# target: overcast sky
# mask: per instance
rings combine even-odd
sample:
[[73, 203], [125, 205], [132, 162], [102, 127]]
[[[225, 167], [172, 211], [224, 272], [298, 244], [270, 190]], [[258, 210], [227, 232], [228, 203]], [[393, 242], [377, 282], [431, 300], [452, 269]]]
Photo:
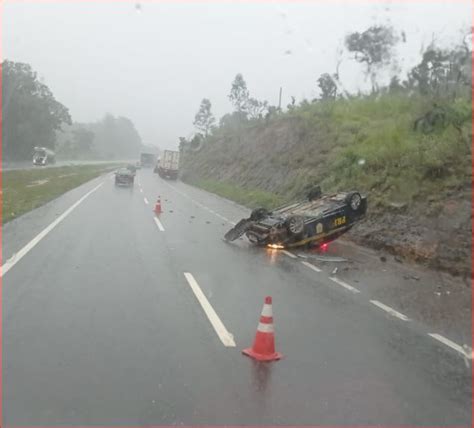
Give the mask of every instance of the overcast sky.
[[[165, 2], [110, 2], [35, 2], [7, 0], [3, 7], [2, 44], [3, 58], [30, 63], [51, 89], [58, 100], [68, 107], [74, 120], [79, 122], [96, 121], [107, 112], [128, 117], [134, 122], [145, 143], [167, 148], [176, 147], [179, 136], [189, 136], [193, 131], [193, 119], [202, 98], [210, 98], [217, 119], [232, 109], [227, 97], [235, 73], [242, 72], [252, 96], [277, 104], [279, 88], [283, 87], [283, 107], [288, 104], [292, 95], [299, 101], [304, 98], [313, 99], [318, 93], [315, 79], [322, 73], [335, 71], [336, 53], [347, 33], [361, 31], [374, 24], [391, 24], [399, 33], [406, 32], [406, 43], [399, 46], [397, 53], [399, 64], [405, 70], [419, 61], [420, 49], [430, 43], [434, 32], [441, 45], [461, 40], [460, 30], [471, 27], [472, 8], [470, 0], [402, 1], [396, 2], [315, 0], [298, 1], [292, 4], [272, 1], [230, 2], [205, 1], [193, 3], [185, 1]], [[347, 89], [354, 90], [365, 87], [361, 67], [346, 57], [341, 66], [341, 78]]]

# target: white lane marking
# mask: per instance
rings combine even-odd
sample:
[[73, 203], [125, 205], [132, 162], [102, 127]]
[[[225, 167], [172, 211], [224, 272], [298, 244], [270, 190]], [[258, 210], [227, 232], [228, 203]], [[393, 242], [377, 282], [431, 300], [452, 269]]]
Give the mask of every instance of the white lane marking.
[[458, 352], [464, 356], [469, 359], [472, 359], [472, 352], [471, 355], [470, 355], [464, 351], [466, 350], [461, 346], [441, 335], [436, 333], [428, 333], [428, 335], [442, 343]]
[[286, 255], [291, 258], [297, 258], [297, 256], [290, 252], [286, 250], [282, 250], [282, 253]]
[[192, 198], [187, 194], [179, 190], [175, 187], [170, 184], [165, 182], [166, 185], [170, 187], [179, 194], [188, 199], [199, 207], [208, 211], [215, 215], [219, 218], [234, 226], [236, 225], [236, 222], [234, 222], [230, 220], [222, 215], [212, 210], [211, 209]]
[[191, 273], [185, 272], [184, 275], [194, 294], [203, 309], [219, 338], [223, 344], [227, 347], [235, 347], [236, 345], [232, 334], [228, 332], [226, 328], [203, 293], [197, 282]]
[[153, 217], [156, 225], [157, 225], [158, 229], [162, 232], [166, 231], [165, 230], [161, 222], [157, 217]]
[[145, 197], [144, 196], [144, 201], [148, 206], [149, 202], [148, 199]]
[[300, 262], [307, 267], [317, 272], [321, 272], [321, 269], [320, 269], [312, 264], [308, 262], [304, 261]]
[[102, 182], [84, 195], [55, 220], [49, 225], [44, 229], [22, 248], [3, 264], [1, 267], [0, 277], [2, 277], [17, 263], [32, 249], [49, 233], [61, 222], [81, 203], [89, 196], [102, 186], [104, 182]]
[[360, 290], [348, 284], [336, 277], [329, 277], [329, 279], [341, 286], [354, 293], [360, 293]]
[[405, 321], [409, 321], [409, 318], [407, 317], [403, 314], [384, 304], [376, 300], [370, 300], [371, 303], [390, 314], [391, 315]]
[[143, 193], [143, 189], [141, 188], [139, 189], [141, 193]]

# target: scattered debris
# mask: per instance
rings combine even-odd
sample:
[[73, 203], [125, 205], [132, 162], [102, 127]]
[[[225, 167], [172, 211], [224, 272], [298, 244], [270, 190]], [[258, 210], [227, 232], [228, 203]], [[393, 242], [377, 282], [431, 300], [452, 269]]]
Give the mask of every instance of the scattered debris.
[[211, 222], [210, 221], [206, 221], [206, 224], [210, 224]]
[[194, 219], [196, 217], [194, 216], [190, 216], [190, 218]]
[[403, 263], [403, 260], [399, 257], [395, 256], [394, 259], [395, 261], [399, 263]]
[[387, 260], [388, 259], [384, 256], [381, 256], [380, 259], [382, 262], [386, 262]]
[[332, 275], [335, 275], [337, 273], [338, 269], [336, 266], [332, 272]]
[[[323, 256], [312, 255], [311, 258], [313, 258], [316, 260], [326, 262], [347, 262], [347, 259], [345, 259], [341, 257]], [[302, 255], [301, 257], [303, 257]]]
[[170, 213], [173, 213], [173, 210], [169, 210]]

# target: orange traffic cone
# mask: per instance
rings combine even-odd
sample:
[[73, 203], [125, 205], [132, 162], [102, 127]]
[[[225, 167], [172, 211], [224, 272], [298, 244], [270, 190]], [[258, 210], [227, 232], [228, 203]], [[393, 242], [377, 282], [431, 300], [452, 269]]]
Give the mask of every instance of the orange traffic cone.
[[242, 353], [259, 361], [270, 361], [282, 359], [282, 354], [275, 351], [275, 346], [273, 322], [272, 309], [272, 297], [267, 296], [263, 307], [254, 342], [252, 348], [243, 349]]
[[161, 200], [160, 196], [158, 196], [157, 201], [154, 208], [154, 212], [156, 215], [160, 215], [162, 213]]

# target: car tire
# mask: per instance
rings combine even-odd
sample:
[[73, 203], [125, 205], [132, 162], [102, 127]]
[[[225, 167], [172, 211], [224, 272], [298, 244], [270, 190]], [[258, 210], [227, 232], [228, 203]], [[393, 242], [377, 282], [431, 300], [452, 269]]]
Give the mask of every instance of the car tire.
[[362, 198], [359, 192], [351, 192], [346, 195], [345, 201], [352, 211], [358, 212], [361, 207], [362, 203]]
[[321, 198], [322, 194], [320, 186], [316, 186], [310, 190], [307, 195], [307, 199], [310, 201], [316, 200], [320, 198]]
[[252, 210], [252, 211], [250, 215], [250, 220], [254, 221], [258, 221], [269, 215], [269, 211], [264, 208], [259, 208]]
[[289, 233], [294, 236], [299, 235], [304, 231], [304, 218], [301, 216], [294, 215], [296, 216], [290, 216], [286, 221], [286, 226]]

